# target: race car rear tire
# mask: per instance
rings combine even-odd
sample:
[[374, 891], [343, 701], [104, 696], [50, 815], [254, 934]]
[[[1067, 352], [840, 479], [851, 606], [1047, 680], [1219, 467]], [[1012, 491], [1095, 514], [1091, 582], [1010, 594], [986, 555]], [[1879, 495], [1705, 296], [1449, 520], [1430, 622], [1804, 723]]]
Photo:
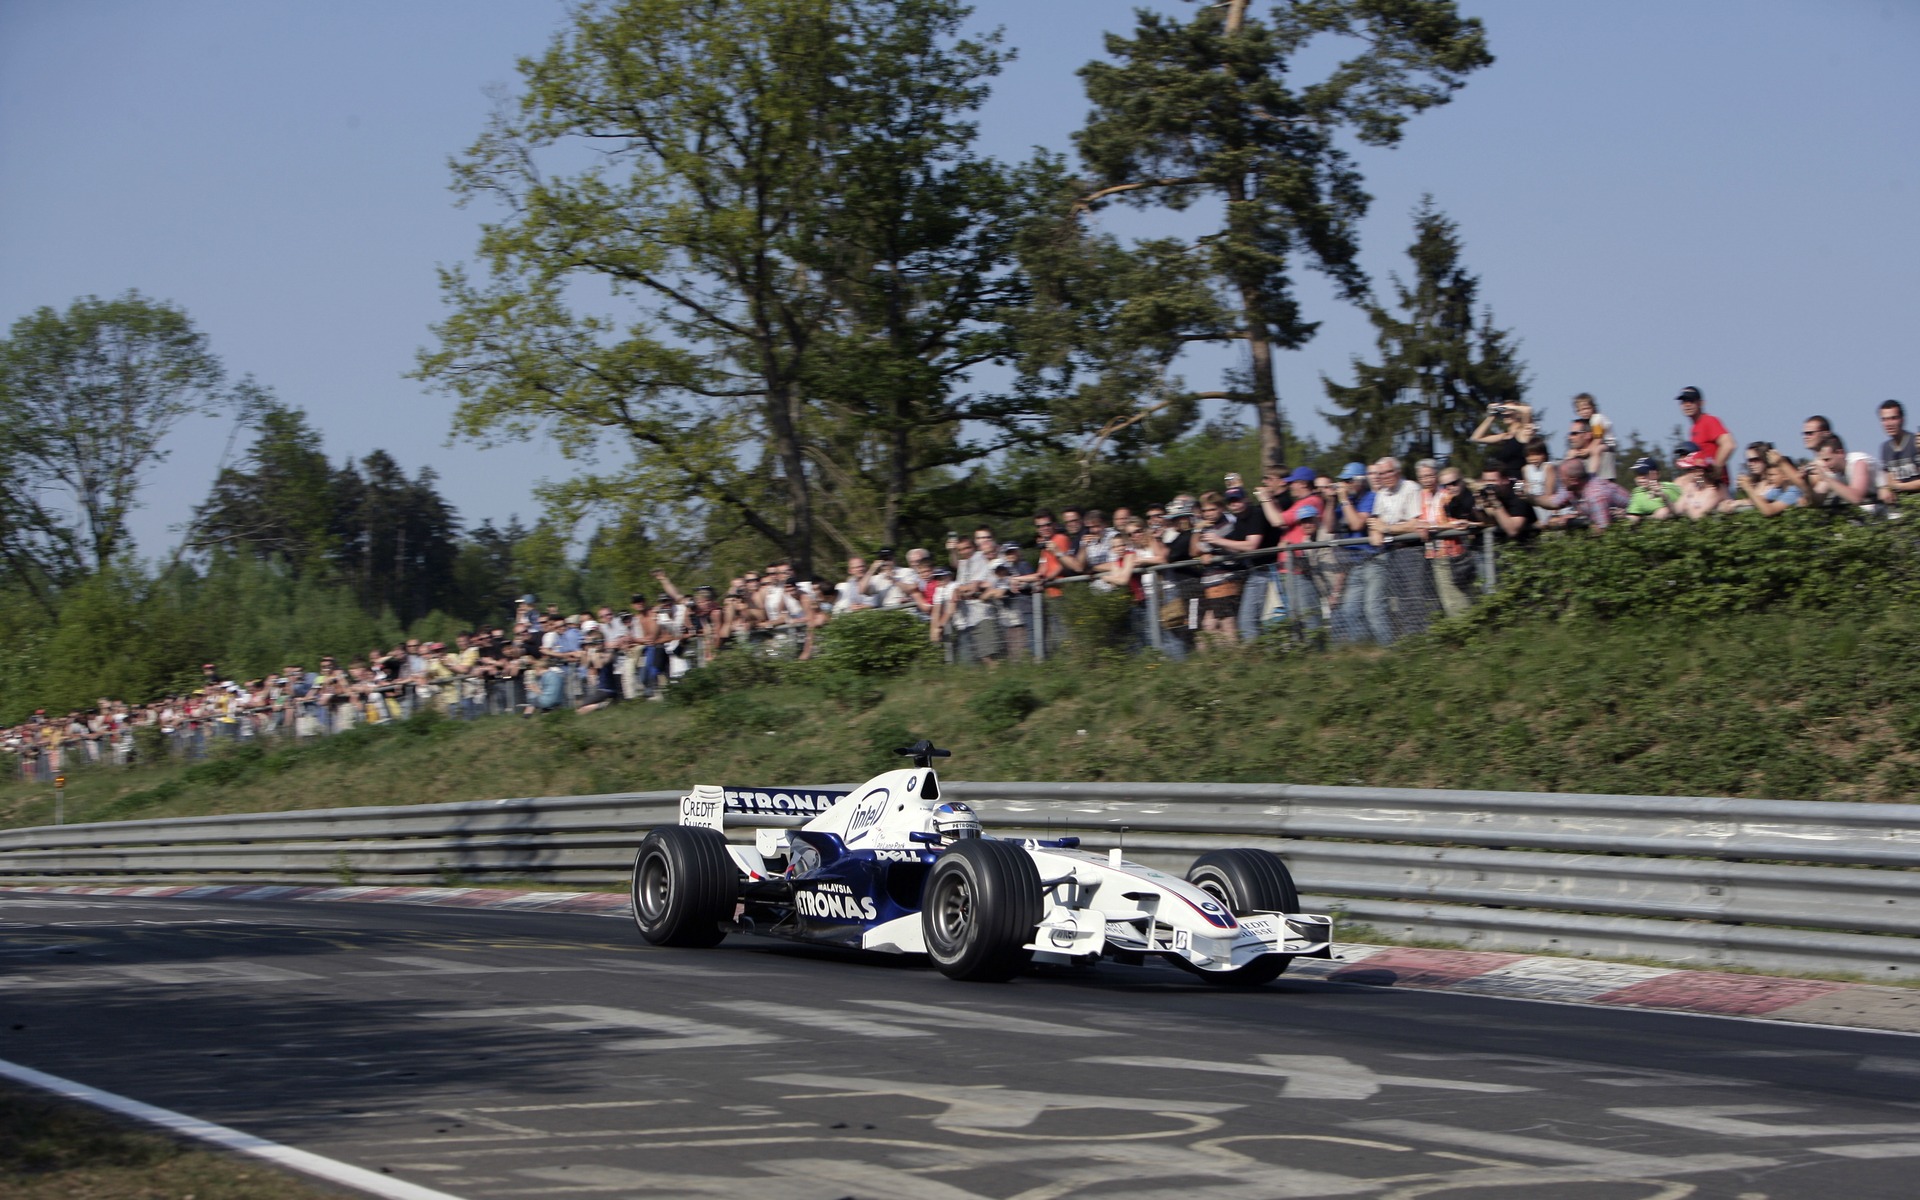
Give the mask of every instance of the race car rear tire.
[[968, 839], [957, 842], [936, 860], [929, 873], [922, 901], [923, 934], [928, 953], [941, 973], [959, 981], [1004, 982], [1021, 973], [1031, 963], [1032, 951], [1023, 947], [1031, 943], [1042, 914], [1041, 880], [1031, 857], [1016, 843], [987, 839]]
[[[1194, 861], [1185, 879], [1211, 894], [1239, 918], [1257, 912], [1297, 912], [1299, 907], [1298, 893], [1283, 860], [1275, 853], [1258, 849], [1238, 848], [1207, 852]], [[1266, 954], [1241, 967], [1225, 971], [1204, 971], [1178, 959], [1176, 963], [1217, 984], [1233, 986], [1252, 986], [1266, 983], [1284, 973], [1293, 960], [1290, 955]]]
[[631, 886], [633, 918], [643, 938], [651, 944], [680, 947], [712, 947], [726, 936], [720, 924], [731, 919], [735, 909], [738, 873], [720, 831], [700, 827], [675, 825], [656, 828], [647, 835], [636, 854]]

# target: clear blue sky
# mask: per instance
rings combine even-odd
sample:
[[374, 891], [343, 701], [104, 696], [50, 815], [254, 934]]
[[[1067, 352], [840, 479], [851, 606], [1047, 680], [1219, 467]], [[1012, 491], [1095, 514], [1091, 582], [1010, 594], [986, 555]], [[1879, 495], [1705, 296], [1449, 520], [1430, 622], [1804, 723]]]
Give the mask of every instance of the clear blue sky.
[[[1403, 264], [1410, 208], [1425, 191], [1458, 221], [1496, 318], [1522, 336], [1537, 399], [1562, 426], [1572, 392], [1593, 391], [1617, 422], [1665, 440], [1679, 387], [1695, 383], [1738, 437], [1792, 442], [1802, 416], [1825, 411], [1852, 444], [1877, 439], [1872, 407], [1889, 396], [1920, 405], [1914, 350], [1920, 315], [1920, 5], [1908, 0], [1632, 0], [1606, 4], [1462, 0], [1486, 25], [1498, 60], [1446, 107], [1414, 120], [1400, 149], [1361, 153], [1375, 203], [1365, 259], [1378, 280]], [[568, 468], [546, 448], [447, 446], [450, 401], [403, 377], [441, 309], [433, 269], [470, 255], [479, 213], [453, 208], [445, 162], [482, 128], [490, 89], [515, 83], [514, 59], [543, 47], [564, 10], [543, 0], [338, 0], [324, 5], [225, 0], [5, 0], [0, 3], [0, 323], [80, 296], [137, 290], [184, 305], [234, 372], [251, 374], [312, 414], [335, 458], [384, 446], [410, 470], [430, 463], [467, 521], [532, 513], [531, 483]], [[1074, 68], [1100, 52], [1102, 31], [1127, 28], [1132, 6], [1119, 0], [981, 0], [976, 23], [1001, 26], [1018, 53], [981, 120], [986, 149], [1011, 158], [1038, 144], [1064, 150], [1085, 109]], [[1320, 373], [1343, 374], [1350, 355], [1371, 350], [1370, 328], [1308, 278], [1308, 312], [1326, 319], [1319, 339], [1282, 359], [1282, 397], [1303, 429], [1322, 432]], [[190, 425], [149, 487], [134, 529], [146, 553], [160, 552], [206, 489], [227, 430], [211, 421]]]

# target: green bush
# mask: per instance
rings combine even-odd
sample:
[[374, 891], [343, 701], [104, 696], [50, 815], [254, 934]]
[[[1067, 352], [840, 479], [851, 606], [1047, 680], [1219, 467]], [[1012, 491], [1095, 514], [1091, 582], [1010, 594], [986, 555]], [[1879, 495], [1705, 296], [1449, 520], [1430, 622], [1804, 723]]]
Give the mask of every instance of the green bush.
[[1133, 606], [1130, 593], [1123, 589], [1097, 593], [1088, 586], [1070, 585], [1064, 589], [1065, 594], [1057, 600], [1048, 599], [1047, 603], [1060, 603], [1063, 607], [1063, 617], [1067, 630], [1065, 651], [1082, 661], [1088, 661], [1105, 653], [1126, 651], [1129, 640], [1129, 621]]
[[1812, 613], [1876, 613], [1920, 597], [1920, 541], [1912, 522], [1862, 522], [1852, 513], [1793, 510], [1772, 518], [1746, 514], [1697, 521], [1672, 520], [1613, 527], [1603, 534], [1576, 533], [1542, 538], [1536, 546], [1504, 548], [1499, 559], [1499, 589], [1463, 623], [1471, 629], [1507, 627], [1528, 619], [1573, 613], [1605, 619], [1666, 614], [1704, 618], [1756, 613], [1773, 609]]
[[939, 661], [939, 647], [928, 639], [928, 626], [906, 610], [873, 610], [839, 616], [820, 629], [815, 640], [820, 660], [858, 675], [875, 676], [900, 674], [915, 666]]
[[991, 734], [1003, 732], [1016, 726], [1045, 704], [1025, 682], [1014, 678], [997, 678], [974, 693], [966, 702], [967, 709], [979, 722], [984, 731]]

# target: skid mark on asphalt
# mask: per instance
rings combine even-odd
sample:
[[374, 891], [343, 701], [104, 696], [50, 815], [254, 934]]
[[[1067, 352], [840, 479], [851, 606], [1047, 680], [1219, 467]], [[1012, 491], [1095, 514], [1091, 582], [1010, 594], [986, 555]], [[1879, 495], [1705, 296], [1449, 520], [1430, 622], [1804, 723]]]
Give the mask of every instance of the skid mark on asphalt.
[[1920, 1135], [1920, 1123], [1807, 1124], [1760, 1122], [1740, 1119], [1749, 1116], [1786, 1115], [1811, 1111], [1805, 1107], [1769, 1105], [1722, 1105], [1669, 1107], [1615, 1108], [1607, 1110], [1617, 1115], [1694, 1131], [1738, 1138], [1806, 1138], [1832, 1136]]
[[1777, 1159], [1735, 1154], [1652, 1155], [1615, 1151], [1530, 1136], [1465, 1129], [1423, 1121], [1388, 1119], [1351, 1122], [1345, 1127], [1365, 1132], [1463, 1147], [1508, 1157], [1531, 1158], [1575, 1164], [1615, 1177], [1644, 1179], [1666, 1175], [1763, 1168], [1778, 1165]]
[[789, 1004], [747, 1000], [704, 1002], [708, 1006], [774, 1021], [781, 1021], [866, 1038], [889, 1039], [929, 1037], [928, 1031], [895, 1025], [876, 1017], [860, 1013], [846, 1013], [827, 1008], [810, 1008]]
[[424, 1018], [447, 1020], [503, 1020], [526, 1027], [565, 1032], [639, 1030], [661, 1036], [630, 1038], [598, 1043], [595, 1049], [652, 1051], [734, 1047], [764, 1044], [785, 1040], [779, 1035], [759, 1030], [713, 1024], [683, 1017], [598, 1005], [536, 1006], [456, 1011], [430, 1011], [417, 1014]]
[[1323, 1099], [1368, 1099], [1387, 1086], [1489, 1093], [1513, 1093], [1539, 1090], [1529, 1086], [1377, 1073], [1366, 1067], [1337, 1056], [1262, 1054], [1252, 1064], [1158, 1056], [1115, 1056], [1084, 1058], [1080, 1062], [1139, 1068], [1169, 1069], [1280, 1078], [1286, 1080], [1279, 1093], [1284, 1098]]
[[1544, 1055], [1470, 1053], [1399, 1053], [1391, 1056], [1412, 1061], [1485, 1063], [1508, 1068], [1517, 1072], [1574, 1076], [1592, 1084], [1624, 1088], [1666, 1087], [1671, 1086], [1702, 1087], [1750, 1086], [1746, 1080], [1657, 1068], [1637, 1068], [1560, 1059]]
[[969, 1087], [812, 1074], [788, 1074], [759, 1077], [756, 1081], [821, 1090], [814, 1098], [864, 1096], [899, 1097], [925, 1100], [947, 1105], [946, 1110], [932, 1118], [935, 1127], [950, 1129], [1009, 1129], [1029, 1126], [1043, 1113], [1053, 1110], [1101, 1110], [1191, 1114], [1217, 1114], [1241, 1109], [1242, 1104], [1166, 1099], [1133, 1099], [1109, 1096], [1062, 1094], [988, 1087]]
[[980, 1009], [935, 1005], [893, 1000], [856, 999], [848, 1002], [884, 1010], [887, 1019], [902, 1022], [931, 1023], [946, 1027], [987, 1029], [1003, 1033], [1022, 1033], [1061, 1037], [1098, 1037], [1111, 1036], [1109, 1031], [1009, 1015]]

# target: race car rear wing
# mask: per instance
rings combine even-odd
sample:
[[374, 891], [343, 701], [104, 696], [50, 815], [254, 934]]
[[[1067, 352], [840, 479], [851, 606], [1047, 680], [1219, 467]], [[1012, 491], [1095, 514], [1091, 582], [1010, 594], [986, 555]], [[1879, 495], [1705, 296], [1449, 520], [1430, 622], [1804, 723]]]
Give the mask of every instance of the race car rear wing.
[[851, 793], [852, 789], [795, 788], [696, 785], [691, 792], [681, 798], [679, 823], [721, 830], [729, 825], [778, 828], [794, 828], [805, 824]]

